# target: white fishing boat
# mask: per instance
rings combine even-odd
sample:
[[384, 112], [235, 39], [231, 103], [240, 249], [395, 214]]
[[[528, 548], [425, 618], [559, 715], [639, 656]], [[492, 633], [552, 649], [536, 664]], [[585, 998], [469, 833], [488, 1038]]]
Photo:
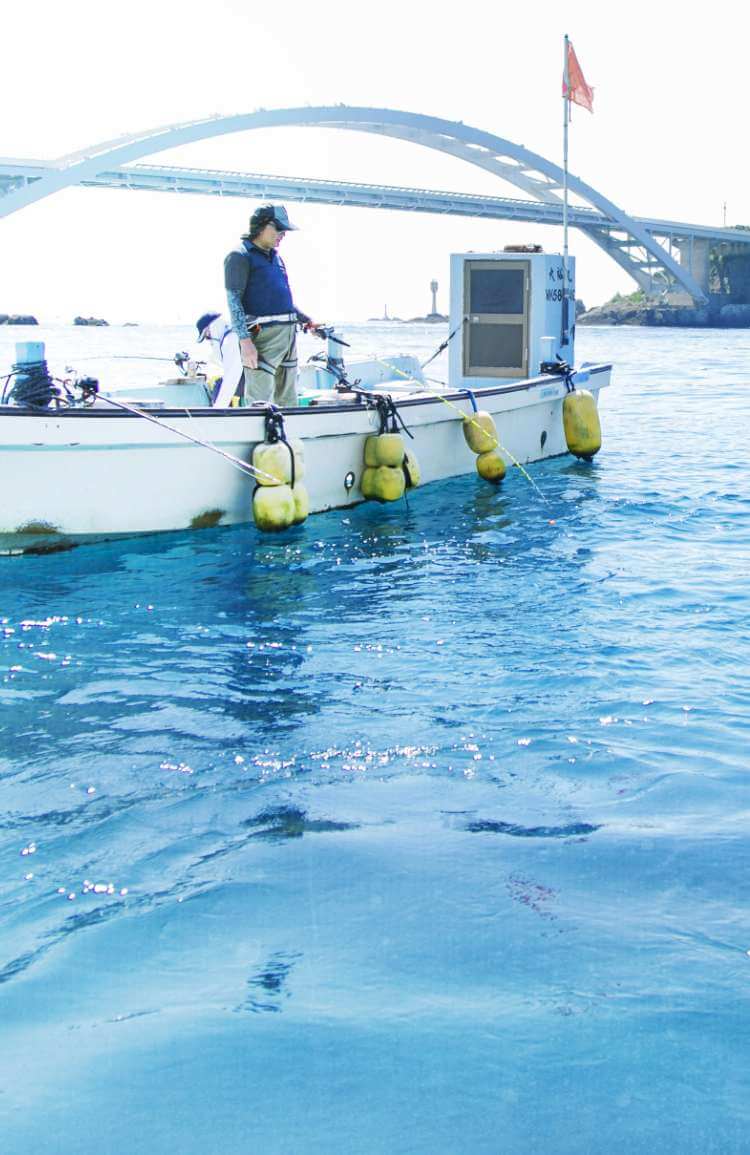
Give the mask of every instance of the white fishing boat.
[[[356, 504], [373, 493], [373, 471], [383, 467], [403, 474], [403, 482], [375, 490], [380, 500], [400, 495], [411, 483], [424, 484], [473, 472], [482, 454], [491, 456], [486, 476], [572, 451], [587, 458], [598, 450], [597, 397], [610, 380], [609, 363], [574, 368], [574, 327], [566, 322], [567, 303], [574, 300], [574, 260], [567, 261], [567, 291], [561, 255], [516, 250], [499, 253], [465, 253], [452, 256], [449, 373], [445, 385], [427, 378], [416, 357], [396, 355], [343, 364], [341, 342], [329, 332], [328, 356], [300, 369], [299, 406], [274, 414], [267, 407], [236, 408], [212, 404], [208, 378], [197, 369], [145, 390], [109, 392], [85, 378], [70, 380], [61, 395], [37, 404], [11, 402], [0, 406], [0, 483], [4, 495], [0, 515], [0, 551], [10, 553], [62, 548], [83, 540], [253, 521], [254, 490], [304, 484], [311, 514]], [[279, 435], [295, 447], [291, 479], [261, 465], [256, 449]], [[399, 429], [406, 454], [380, 461], [378, 435]]]

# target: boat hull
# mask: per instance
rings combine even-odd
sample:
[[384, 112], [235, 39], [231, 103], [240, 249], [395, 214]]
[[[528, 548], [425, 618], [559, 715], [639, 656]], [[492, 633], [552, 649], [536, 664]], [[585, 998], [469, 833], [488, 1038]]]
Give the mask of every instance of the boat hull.
[[[264, 416], [249, 410], [170, 409], [153, 414], [162, 425], [123, 410], [103, 408], [37, 411], [0, 408], [0, 483], [4, 497], [0, 519], [0, 548], [13, 552], [56, 540], [95, 538], [251, 522], [254, 480], [220, 455], [164, 428], [165, 424], [249, 463], [255, 445], [264, 439]], [[285, 411], [286, 436], [302, 440], [311, 513], [353, 505], [363, 500], [360, 488], [365, 437], [380, 429], [377, 413], [361, 405], [328, 404]], [[547, 377], [476, 391], [477, 405], [494, 415], [505, 458], [524, 464], [567, 453], [561, 412], [566, 386], [562, 378]], [[420, 461], [422, 485], [475, 471], [475, 457], [464, 441], [461, 417], [473, 411], [467, 394], [399, 396], [398, 409], [414, 440], [405, 439]], [[587, 386], [595, 396], [610, 381], [610, 365], [590, 367]]]

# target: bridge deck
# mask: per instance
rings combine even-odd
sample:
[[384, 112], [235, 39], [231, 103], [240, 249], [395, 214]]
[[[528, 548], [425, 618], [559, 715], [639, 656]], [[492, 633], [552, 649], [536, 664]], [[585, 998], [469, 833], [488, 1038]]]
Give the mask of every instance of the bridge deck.
[[[521, 199], [398, 186], [258, 174], [235, 171], [136, 164], [102, 172], [80, 183], [85, 186], [257, 199], [282, 199], [347, 206], [385, 208], [395, 210], [525, 221], [562, 226], [562, 204]], [[750, 245], [750, 231], [642, 217], [631, 218], [654, 236], [683, 243], [692, 238], [706, 240], [713, 244]], [[41, 178], [54, 167], [41, 162], [0, 157], [0, 195], [11, 187]], [[572, 227], [613, 227], [613, 222], [598, 210], [571, 203], [568, 214]]]

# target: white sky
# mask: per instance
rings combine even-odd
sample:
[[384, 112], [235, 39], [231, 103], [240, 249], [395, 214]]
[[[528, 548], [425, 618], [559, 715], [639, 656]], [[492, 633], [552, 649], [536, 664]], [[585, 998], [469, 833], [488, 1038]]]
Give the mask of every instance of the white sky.
[[[562, 38], [568, 32], [588, 81], [596, 90], [594, 116], [575, 108], [570, 140], [570, 170], [631, 214], [720, 225], [726, 201], [728, 223], [750, 223], [745, 130], [747, 46], [736, 8], [720, 0], [696, 18], [685, 3], [633, 0], [625, 6], [599, 2], [430, 5], [409, 0], [381, 0], [368, 6], [325, 0], [254, 3], [250, 0], [137, 0], [116, 6], [104, 0], [8, 0], [2, 18], [3, 117], [0, 121], [0, 156], [48, 159], [131, 131], [208, 116], [300, 105], [348, 104], [382, 106], [445, 117], [494, 133], [562, 163]], [[79, 313], [120, 321], [188, 321], [223, 304], [222, 256], [236, 243], [257, 201], [71, 188], [0, 221], [0, 312], [33, 312], [42, 320], [67, 320]], [[439, 280], [438, 307], [446, 311], [450, 251], [493, 249], [521, 239], [559, 248], [560, 231], [545, 226], [287, 203], [299, 231], [282, 245], [298, 305], [322, 321], [357, 319], [388, 312], [405, 317], [429, 311], [431, 278]], [[523, 196], [519, 189], [434, 151], [352, 132], [304, 128], [242, 133], [161, 154], [164, 163]], [[591, 305], [636, 286], [604, 253], [574, 230], [570, 247], [578, 258], [578, 295]]]

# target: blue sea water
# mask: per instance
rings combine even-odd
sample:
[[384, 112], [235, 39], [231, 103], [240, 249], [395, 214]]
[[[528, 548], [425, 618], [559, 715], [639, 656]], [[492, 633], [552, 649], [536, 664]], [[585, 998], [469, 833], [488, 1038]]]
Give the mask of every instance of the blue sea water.
[[[398, 504], [332, 512], [272, 539], [245, 527], [118, 541], [55, 555], [0, 559], [0, 1023], [0, 1148], [4, 1154], [198, 1153], [476, 1155], [514, 1152], [744, 1154], [750, 1146], [750, 851], [748, 666], [750, 538], [747, 425], [750, 414], [750, 335], [746, 332], [580, 329], [578, 357], [616, 362], [614, 385], [600, 397], [605, 446], [592, 466], [561, 458], [510, 474], [498, 492], [472, 476], [432, 486]], [[113, 360], [116, 352], [167, 355], [189, 342], [188, 330], [64, 331], [45, 333], [62, 358], [96, 356], [111, 377], [153, 380], [153, 365]], [[431, 352], [443, 332], [423, 326], [351, 329], [358, 350]]]

